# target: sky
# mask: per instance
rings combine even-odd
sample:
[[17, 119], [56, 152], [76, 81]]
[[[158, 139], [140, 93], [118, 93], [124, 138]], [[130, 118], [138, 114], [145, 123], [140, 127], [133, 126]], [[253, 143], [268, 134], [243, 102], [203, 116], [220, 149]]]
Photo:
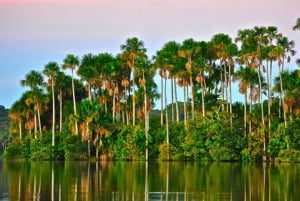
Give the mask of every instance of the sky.
[[[289, 68], [296, 68], [295, 60], [300, 57], [300, 31], [293, 31], [292, 27], [299, 16], [300, 0], [209, 0], [205, 1], [199, 0], [89, 0], [0, 0], [0, 104], [8, 108], [28, 89], [21, 86], [20, 82], [30, 70], [42, 71], [45, 65], [51, 61], [57, 61], [60, 65], [67, 54], [73, 54], [79, 56], [89, 53], [95, 54], [107, 52], [114, 54], [120, 53], [120, 45], [125, 43], [126, 38], [137, 37], [144, 42], [149, 56], [154, 55], [166, 42], [174, 40], [178, 42], [191, 38], [200, 41], [209, 41], [215, 34], [224, 33], [234, 38], [240, 29], [252, 28], [256, 26], [276, 26], [279, 32], [296, 42], [295, 49], [298, 53], [293, 57]], [[238, 99], [237, 93], [234, 98]]]

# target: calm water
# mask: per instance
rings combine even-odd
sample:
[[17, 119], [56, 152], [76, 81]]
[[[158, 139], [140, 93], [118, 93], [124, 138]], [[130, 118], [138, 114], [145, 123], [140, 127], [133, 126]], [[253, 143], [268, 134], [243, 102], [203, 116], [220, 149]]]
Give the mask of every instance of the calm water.
[[0, 201], [4, 201], [8, 200], [15, 201], [27, 201], [31, 200], [48, 201], [92, 201], [96, 200], [103, 201], [154, 201], [158, 200], [191, 201], [253, 201], [274, 200], [295, 201], [300, 199], [299, 195], [300, 179], [300, 164], [275, 164], [271, 165], [261, 164], [219, 163], [166, 162], [102, 162], [98, 163], [78, 162], [6, 162], [0, 161]]

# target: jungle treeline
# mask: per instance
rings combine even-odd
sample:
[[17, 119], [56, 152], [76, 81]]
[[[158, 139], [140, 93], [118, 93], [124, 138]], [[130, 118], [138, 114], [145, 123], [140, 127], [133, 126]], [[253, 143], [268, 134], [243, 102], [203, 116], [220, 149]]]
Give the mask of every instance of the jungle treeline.
[[[29, 71], [19, 83], [27, 89], [9, 110], [11, 140], [4, 153], [5, 159], [32, 160], [184, 160], [209, 161], [284, 161], [295, 162], [300, 160], [300, 72], [295, 65], [300, 63], [298, 58], [294, 64], [288, 64], [295, 53], [294, 42], [290, 40], [274, 26], [256, 26], [250, 29], [238, 30], [235, 39], [224, 33], [215, 34], [210, 41], [200, 41], [190, 38], [181, 42], [173, 41], [166, 42], [151, 58], [143, 41], [136, 37], [129, 38], [121, 45], [119, 54], [104, 53], [94, 54], [88, 53], [80, 57], [73, 54], [67, 54], [61, 65], [53, 60], [47, 63], [41, 72], [34, 70]], [[233, 94], [243, 94], [243, 102], [233, 102]], [[300, 30], [300, 17], [291, 29]], [[238, 84], [238, 92], [232, 87]], [[290, 70], [287, 66], [293, 66]]]

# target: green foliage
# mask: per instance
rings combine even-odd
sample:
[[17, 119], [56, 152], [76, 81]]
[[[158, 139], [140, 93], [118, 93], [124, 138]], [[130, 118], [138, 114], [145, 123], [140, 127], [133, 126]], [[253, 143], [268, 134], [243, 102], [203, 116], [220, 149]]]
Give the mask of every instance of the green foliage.
[[52, 157], [51, 147], [51, 143], [47, 144], [45, 144], [41, 141], [37, 139], [32, 139], [30, 143], [30, 153], [31, 151], [30, 158], [32, 160], [50, 160]]
[[4, 158], [8, 160], [26, 160], [30, 158], [30, 151], [29, 140], [24, 140], [20, 141], [19, 139], [16, 139], [12, 141], [7, 148], [4, 153]]
[[176, 147], [171, 144], [164, 143], [159, 146], [159, 155], [158, 160], [165, 161], [173, 160], [177, 160], [179, 156], [178, 149], [177, 151]]
[[260, 139], [261, 138], [254, 133], [247, 137], [247, 142], [248, 142], [246, 146], [245, 146], [241, 152], [241, 157], [242, 161], [256, 161], [261, 160], [263, 153], [262, 144], [260, 140]]
[[135, 126], [128, 126], [123, 128], [117, 135], [113, 136], [115, 141], [113, 145], [112, 146], [112, 154], [115, 160], [143, 160], [144, 158], [145, 146], [145, 134], [142, 128], [141, 129], [139, 125]]
[[274, 134], [273, 135], [269, 142], [269, 146], [271, 156], [277, 161], [294, 162], [299, 162], [300, 160], [299, 150], [300, 146], [300, 129], [299, 127], [300, 123], [300, 119], [298, 118], [294, 120], [289, 122], [288, 123], [287, 128], [282, 124], [278, 126], [278, 128]]
[[67, 135], [64, 140], [64, 144], [63, 147], [65, 154], [65, 159], [68, 160], [86, 160], [87, 158], [87, 144], [83, 141], [81, 140], [81, 136], [77, 135]]

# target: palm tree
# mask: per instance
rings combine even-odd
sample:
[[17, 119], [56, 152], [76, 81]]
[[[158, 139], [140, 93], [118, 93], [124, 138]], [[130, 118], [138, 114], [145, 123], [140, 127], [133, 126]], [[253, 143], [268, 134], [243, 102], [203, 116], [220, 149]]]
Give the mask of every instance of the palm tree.
[[[21, 85], [30, 87], [32, 93], [30, 94], [32, 95], [28, 100], [34, 104], [34, 111], [37, 111], [39, 126], [39, 131], [41, 136], [42, 134], [40, 116], [40, 101], [39, 103], [40, 87], [44, 87], [44, 82], [42, 74], [40, 72], [33, 70], [31, 71], [25, 75], [25, 79], [21, 80]], [[36, 118], [34, 118], [35, 126], [35, 138], [37, 138], [36, 131], [37, 133], [37, 127]], [[34, 112], [35, 117], [36, 117], [36, 113]]]
[[72, 76], [66, 76], [63, 71], [59, 71], [56, 75], [54, 79], [55, 79], [55, 91], [59, 91], [58, 92], [57, 98], [59, 102], [59, 129], [60, 133], [62, 131], [63, 115], [63, 102], [65, 97], [68, 96], [72, 96], [72, 89], [70, 88], [68, 83], [70, 83], [72, 78], [70, 77]]
[[154, 98], [153, 95], [155, 96], [155, 95], [152, 90], [152, 88], [156, 86], [153, 85], [153, 81], [154, 71], [156, 70], [150, 69], [151, 65], [150, 61], [144, 60], [139, 60], [139, 67], [137, 70], [139, 73], [139, 79], [138, 81], [140, 89], [139, 91], [143, 93], [143, 101], [140, 112], [142, 112], [143, 113], [145, 130], [145, 136], [146, 140], [145, 142], [146, 146], [145, 155], [147, 161], [149, 158], [148, 150], [149, 140], [149, 130], [150, 124], [149, 126], [150, 121], [149, 117], [149, 113], [152, 109], [153, 102], [152, 98]]
[[[280, 86], [281, 91], [280, 96], [280, 103], [282, 103], [284, 118], [285, 127], [287, 127], [286, 117], [286, 113], [284, 109], [284, 95], [285, 97], [283, 90], [283, 80], [281, 76], [281, 75], [284, 71], [285, 63], [286, 59], [288, 63], [289, 63], [291, 59], [290, 58], [296, 54], [296, 51], [293, 49], [295, 45], [294, 42], [295, 41], [289, 41], [287, 37], [279, 37], [277, 41], [277, 46], [279, 46], [277, 50], [278, 53], [277, 56], [279, 70], [280, 80]], [[279, 47], [282, 47], [283, 52], [281, 51]]]
[[[24, 109], [24, 101], [22, 100], [24, 96], [22, 96], [19, 101], [14, 102], [12, 106], [9, 111], [10, 123], [10, 134], [13, 135], [13, 134], [18, 132], [19, 134], [19, 138], [21, 141], [22, 137], [22, 124]], [[13, 128], [17, 127], [18, 128], [17, 131], [13, 131], [16, 130]], [[17, 124], [16, 126], [14, 125]]]
[[107, 105], [107, 99], [105, 91], [105, 85], [110, 77], [111, 72], [110, 65], [111, 67], [111, 63], [115, 62], [115, 59], [111, 54], [107, 53], [101, 53], [96, 56], [96, 65], [95, 67], [97, 72], [98, 80], [97, 82], [99, 86], [98, 85], [98, 90], [99, 102], [105, 106], [105, 110], [106, 114], [108, 112]]
[[236, 56], [238, 48], [237, 48], [236, 44], [232, 43], [232, 39], [227, 35], [223, 33], [222, 33], [214, 35], [212, 41], [216, 50], [216, 55], [218, 59], [219, 57], [221, 69], [221, 76], [222, 76], [221, 80], [223, 80], [222, 89], [222, 97], [224, 102], [224, 95], [226, 98], [226, 111], [230, 113], [230, 124], [232, 127], [232, 88], [231, 84], [232, 74], [234, 70], [234, 56]]
[[90, 144], [92, 137], [92, 129], [91, 131], [92, 126], [90, 125], [93, 121], [94, 119], [97, 115], [98, 111], [97, 104], [88, 100], [84, 100], [80, 103], [79, 112], [79, 116], [82, 121], [82, 123], [80, 127], [81, 128], [82, 138], [83, 140], [87, 141], [88, 145], [88, 156], [89, 158], [91, 154], [90, 153], [91, 149], [90, 148]]
[[162, 49], [157, 52], [155, 59], [155, 64], [154, 66], [159, 70], [159, 74], [161, 77], [161, 125], [163, 125], [163, 119], [164, 115], [163, 114], [166, 92], [164, 89], [164, 80], [166, 73], [165, 71], [168, 70], [169, 75], [171, 79], [171, 90], [172, 106], [171, 104], [172, 110], [172, 121], [174, 118], [174, 100], [175, 102], [176, 119], [178, 123], [179, 121], [179, 111], [177, 97], [177, 87], [176, 80], [178, 76], [178, 72], [175, 71], [178, 70], [178, 61], [179, 57], [178, 56], [179, 46], [180, 46], [177, 42], [173, 41], [169, 41], [163, 45]]
[[174, 53], [177, 53], [173, 51], [173, 49], [175, 44], [172, 42], [167, 42], [163, 47], [163, 48], [156, 53], [155, 64], [156, 68], [159, 68], [159, 74], [161, 77], [161, 125], [163, 125], [163, 111], [165, 111], [166, 139], [166, 143], [169, 144], [169, 124], [168, 109], [167, 88], [167, 81], [170, 77], [170, 73], [174, 67]]
[[[233, 75], [233, 81], [239, 81], [239, 92], [243, 94], [244, 94], [244, 133], [246, 136], [247, 130], [246, 132], [247, 126], [247, 106], [248, 88], [253, 89], [254, 87], [258, 82], [255, 70], [251, 68], [247, 67], [240, 66], [240, 67]], [[249, 135], [252, 131], [251, 126], [251, 122], [249, 122]]]
[[144, 46], [144, 42], [140, 40], [136, 37], [132, 37], [134, 38], [129, 38], [127, 39], [125, 44], [121, 45], [121, 50], [123, 51], [121, 55], [121, 58], [125, 60], [128, 66], [132, 71], [132, 103], [133, 107], [132, 109], [133, 121], [133, 125], [135, 125], [136, 113], [135, 102], [135, 71], [134, 73], [135, 66], [135, 62], [137, 58], [145, 58], [147, 57], [146, 53], [146, 49]]
[[97, 75], [96, 64], [97, 61], [95, 56], [89, 53], [89, 54], [84, 55], [81, 61], [81, 65], [80, 65], [78, 70], [77, 73], [80, 76], [81, 80], [81, 81], [86, 82], [86, 90], [88, 94], [88, 98], [91, 102], [92, 100], [92, 95], [91, 90], [92, 86], [96, 83], [97, 79]]
[[54, 89], [55, 83], [55, 79], [57, 75], [59, 72], [59, 65], [55, 62], [48, 62], [50, 63], [46, 64], [44, 69], [43, 72], [48, 78], [48, 85], [52, 86], [51, 87], [52, 99], [52, 146], [56, 145], [55, 144], [55, 93]]
[[[264, 45], [268, 42], [268, 38], [266, 34], [266, 28], [264, 27], [254, 27], [254, 29], [251, 29], [239, 30], [238, 33], [236, 40], [241, 42], [241, 54], [240, 59], [244, 64], [245, 62], [246, 66], [252, 68], [256, 70], [259, 83], [259, 90], [258, 88], [259, 95], [259, 99], [261, 110], [262, 131], [264, 132], [265, 123], [264, 110], [262, 96], [262, 78], [261, 74], [262, 62], [262, 49]], [[267, 143], [265, 133], [263, 133], [264, 138], [263, 141], [263, 146], [264, 154], [266, 154], [267, 147], [266, 146]]]
[[192, 110], [191, 108], [192, 114], [192, 118], [194, 121], [195, 115], [195, 111], [194, 96], [195, 96], [193, 80], [193, 61], [197, 56], [198, 58], [201, 49], [200, 48], [199, 43], [195, 41], [192, 39], [187, 39], [185, 40], [184, 40], [178, 52], [178, 55], [183, 58], [187, 59], [185, 66], [186, 66], [187, 71], [189, 74], [189, 82], [191, 90], [191, 104]]
[[295, 30], [300, 30], [300, 18], [297, 18], [295, 25], [292, 27], [294, 31]]
[[[293, 25], [293, 30], [299, 30], [300, 32], [300, 18], [297, 18], [297, 20], [294, 26]], [[296, 62], [299, 67], [300, 67], [300, 59], [297, 59]]]
[[[69, 69], [71, 70], [72, 86], [73, 102], [73, 106], [75, 118], [77, 115], [76, 100], [75, 95], [74, 78], [74, 72], [76, 68], [77, 68], [79, 64], [79, 60], [78, 57], [71, 54], [69, 54], [65, 57], [64, 62], [64, 63], [62, 67], [65, 71], [65, 69]], [[78, 124], [76, 118], [75, 119], [75, 134], [78, 135]]]

